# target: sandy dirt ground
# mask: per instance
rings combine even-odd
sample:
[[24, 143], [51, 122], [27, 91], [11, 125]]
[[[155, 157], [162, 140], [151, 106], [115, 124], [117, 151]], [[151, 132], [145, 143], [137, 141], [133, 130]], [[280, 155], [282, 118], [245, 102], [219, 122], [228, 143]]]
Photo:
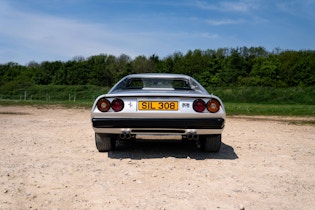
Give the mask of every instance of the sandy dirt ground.
[[[228, 117], [222, 140], [221, 152], [214, 154], [202, 153], [192, 144], [175, 142], [144, 142], [121, 146], [119, 150], [100, 154], [96, 149], [90, 119], [90, 111], [86, 109], [66, 109], [55, 107], [42, 108], [29, 106], [23, 107], [0, 106], [0, 152], [0, 209], [138, 209], [281, 209], [315, 209], [315, 126], [293, 122], [305, 119], [266, 117]], [[306, 119], [315, 121], [313, 117]]]

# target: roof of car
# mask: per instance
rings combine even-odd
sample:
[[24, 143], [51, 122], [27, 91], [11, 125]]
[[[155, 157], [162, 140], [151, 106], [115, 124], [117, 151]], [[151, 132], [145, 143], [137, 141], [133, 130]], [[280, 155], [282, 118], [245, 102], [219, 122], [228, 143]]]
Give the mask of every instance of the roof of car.
[[179, 78], [177, 77], [186, 78], [190, 78], [190, 76], [182, 74], [165, 73], [142, 73], [138, 74], [131, 74], [126, 77], [132, 78], [136, 78], [134, 77], [139, 78], [139, 77], [142, 78], [159, 78], [157, 77], [162, 78]]

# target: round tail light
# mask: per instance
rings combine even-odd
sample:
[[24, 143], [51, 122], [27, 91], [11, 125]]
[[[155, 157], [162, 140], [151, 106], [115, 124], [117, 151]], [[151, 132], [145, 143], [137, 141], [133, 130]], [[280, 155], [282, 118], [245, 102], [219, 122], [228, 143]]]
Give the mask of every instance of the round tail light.
[[208, 101], [207, 104], [207, 110], [212, 113], [215, 113], [219, 111], [220, 107], [220, 103], [219, 101], [215, 99], [212, 99]]
[[193, 103], [193, 109], [197, 112], [203, 112], [205, 110], [206, 106], [205, 102], [201, 99], [196, 99]]
[[111, 108], [116, 112], [117, 112], [121, 111], [124, 107], [124, 103], [123, 100], [119, 99], [114, 99], [111, 104]]
[[97, 108], [102, 112], [107, 112], [110, 108], [110, 102], [105, 98], [100, 98], [102, 99], [98, 100], [97, 104]]

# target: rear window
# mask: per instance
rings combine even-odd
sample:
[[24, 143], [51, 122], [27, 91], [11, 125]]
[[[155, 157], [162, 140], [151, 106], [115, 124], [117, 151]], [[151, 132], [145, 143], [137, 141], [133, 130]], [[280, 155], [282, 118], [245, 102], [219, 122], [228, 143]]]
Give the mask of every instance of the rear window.
[[178, 79], [160, 78], [129, 78], [125, 85], [124, 89], [135, 89], [152, 88], [164, 89], [166, 88], [177, 89], [181, 89], [190, 90], [191, 89], [189, 81], [185, 79]]

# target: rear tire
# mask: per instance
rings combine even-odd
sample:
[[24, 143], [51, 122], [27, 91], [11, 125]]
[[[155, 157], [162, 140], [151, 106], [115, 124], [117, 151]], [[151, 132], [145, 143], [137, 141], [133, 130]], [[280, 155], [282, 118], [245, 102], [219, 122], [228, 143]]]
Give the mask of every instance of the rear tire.
[[110, 136], [106, 134], [96, 133], [95, 134], [95, 139], [96, 147], [99, 152], [107, 152], [114, 149], [115, 148], [116, 140], [111, 138]]
[[219, 152], [221, 145], [221, 134], [217, 134], [215, 135], [208, 135], [203, 138], [205, 139], [202, 139], [202, 147], [203, 151], [208, 152], [215, 152], [213, 153]]

